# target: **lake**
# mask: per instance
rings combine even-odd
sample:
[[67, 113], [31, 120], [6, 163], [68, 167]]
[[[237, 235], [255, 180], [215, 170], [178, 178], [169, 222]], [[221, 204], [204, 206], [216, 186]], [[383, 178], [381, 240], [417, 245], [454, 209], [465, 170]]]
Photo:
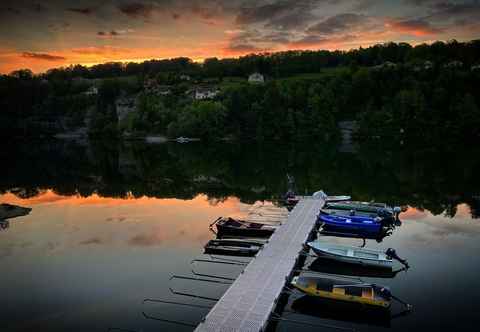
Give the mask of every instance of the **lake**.
[[[205, 263], [191, 264], [192, 259], [203, 258], [203, 244], [215, 237], [208, 225], [219, 216], [244, 216], [252, 205], [276, 204], [287, 188], [286, 174], [292, 174], [296, 180], [297, 191], [302, 194], [322, 189], [331, 194], [348, 194], [357, 200], [380, 201], [407, 207], [400, 215], [401, 225], [381, 241], [367, 240], [367, 246], [373, 248], [395, 248], [401, 257], [408, 259], [411, 268], [390, 278], [362, 278], [367, 281], [389, 286], [395, 295], [413, 305], [412, 313], [386, 318], [360, 317], [342, 312], [333, 307], [317, 308], [304, 301], [301, 293], [295, 291], [289, 297], [282, 315], [284, 320], [269, 326], [272, 331], [313, 331], [320, 324], [364, 331], [382, 331], [469, 330], [480, 323], [478, 315], [480, 290], [477, 284], [480, 262], [476, 255], [480, 250], [480, 151], [466, 148], [425, 149], [363, 145], [347, 148], [333, 144], [280, 144], [234, 143], [210, 144], [199, 142], [184, 144], [172, 143], [158, 144], [38, 140], [4, 145], [0, 152], [1, 162], [0, 201], [33, 208], [29, 215], [0, 224], [0, 331], [191, 331], [215, 301], [175, 294], [179, 292], [202, 297], [219, 298], [229, 285], [169, 278], [175, 275], [192, 276], [196, 273], [234, 278], [240, 271], [239, 267]], [[328, 237], [328, 241], [361, 245], [362, 240]], [[200, 305], [196, 307], [142, 301], [156, 299]], [[390, 315], [401, 314], [401, 307], [393, 304]]]

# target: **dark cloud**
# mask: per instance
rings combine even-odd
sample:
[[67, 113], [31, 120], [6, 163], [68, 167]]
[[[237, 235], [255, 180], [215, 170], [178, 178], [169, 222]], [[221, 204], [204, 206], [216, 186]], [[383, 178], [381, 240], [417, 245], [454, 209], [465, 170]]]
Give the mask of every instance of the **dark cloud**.
[[323, 35], [329, 35], [341, 32], [355, 28], [368, 22], [369, 18], [365, 15], [349, 13], [344, 13], [333, 16], [310, 27], [307, 31], [309, 34], [313, 33]]
[[61, 56], [53, 55], [45, 53], [25, 52], [20, 55], [25, 58], [30, 58], [48, 61], [59, 61], [66, 60], [66, 58]]
[[290, 1], [281, 1], [283, 2], [271, 3], [255, 7], [244, 8], [240, 9], [240, 13], [238, 15], [236, 19], [237, 23], [242, 24], [250, 24], [265, 21], [280, 15], [289, 14], [291, 10], [294, 6], [294, 2]]
[[98, 237], [94, 237], [89, 239], [80, 242], [79, 244], [82, 245], [101, 244], [104, 242], [99, 238]]
[[354, 40], [359, 37], [355, 35], [351, 35], [347, 34], [348, 35], [344, 35], [337, 37], [328, 37], [317, 35], [307, 35], [300, 39], [290, 42], [288, 46], [295, 48], [304, 48], [319, 47], [331, 44], [331, 45], [348, 42]]
[[315, 19], [315, 16], [309, 12], [301, 12], [299, 13], [295, 13], [286, 15], [271, 19], [265, 26], [269, 28], [273, 28], [278, 29], [287, 30], [300, 28], [306, 26], [310, 22]]
[[133, 30], [129, 29], [125, 29], [127, 30], [117, 30], [105, 31], [101, 31], [97, 32], [97, 36], [104, 37], [115, 37], [127, 34], [133, 32]]
[[33, 5], [33, 10], [36, 12], [43, 12], [47, 11], [47, 7], [46, 7], [40, 3], [37, 3]]
[[93, 8], [85, 7], [81, 8], [67, 8], [67, 11], [69, 11], [80, 14], [85, 15], [90, 15], [94, 12]]
[[118, 9], [124, 14], [132, 18], [144, 18], [146, 19], [150, 17], [154, 11], [155, 10], [155, 6], [151, 4], [147, 4], [138, 2], [133, 2], [135, 3], [127, 3], [118, 5]]
[[21, 14], [21, 10], [13, 7], [0, 7], [0, 14], [13, 14], [17, 15]]
[[293, 29], [305, 26], [310, 21], [315, 18], [312, 12], [315, 7], [319, 5], [319, 1], [307, 0], [284, 0], [251, 7], [241, 7], [236, 17], [237, 24], [244, 25], [259, 23], [264, 23], [266, 27], [280, 29]]
[[257, 52], [261, 50], [257, 47], [253, 45], [249, 44], [235, 44], [227, 47], [225, 50], [236, 53], [240, 53]]
[[139, 246], [155, 246], [160, 245], [164, 242], [163, 241], [159, 235], [155, 234], [138, 234], [130, 239], [128, 242], [130, 245]]

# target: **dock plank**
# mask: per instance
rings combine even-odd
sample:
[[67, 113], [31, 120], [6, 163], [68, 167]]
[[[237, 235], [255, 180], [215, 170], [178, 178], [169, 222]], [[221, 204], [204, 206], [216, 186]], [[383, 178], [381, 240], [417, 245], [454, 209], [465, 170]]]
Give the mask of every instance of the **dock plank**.
[[269, 318], [284, 287], [287, 280], [291, 275], [303, 246], [314, 227], [319, 209], [326, 203], [322, 199], [304, 198], [299, 202], [279, 228], [274, 232], [269, 241], [257, 255], [252, 260], [207, 315], [204, 321], [199, 324], [195, 330], [196, 332], [257, 331], [263, 330], [268, 323]]

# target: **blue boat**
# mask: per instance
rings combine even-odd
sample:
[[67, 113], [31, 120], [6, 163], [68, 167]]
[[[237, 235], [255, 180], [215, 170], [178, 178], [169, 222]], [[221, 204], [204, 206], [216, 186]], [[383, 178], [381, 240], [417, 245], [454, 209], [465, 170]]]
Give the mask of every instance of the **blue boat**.
[[350, 216], [346, 216], [326, 214], [320, 213], [318, 217], [318, 221], [323, 225], [323, 229], [336, 232], [348, 233], [365, 234], [378, 234], [382, 229], [381, 218], [374, 218], [363, 216], [354, 215]]

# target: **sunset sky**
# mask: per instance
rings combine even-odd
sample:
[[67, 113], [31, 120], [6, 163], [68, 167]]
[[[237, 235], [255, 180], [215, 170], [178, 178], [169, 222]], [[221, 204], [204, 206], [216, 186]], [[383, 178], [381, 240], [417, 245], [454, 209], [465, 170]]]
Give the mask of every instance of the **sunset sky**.
[[84, 0], [73, 1], [59, 0], [44, 1], [16, 0], [1, 0], [0, 5], [0, 73], [6, 73], [19, 68], [29, 68], [36, 72], [41, 72], [50, 68], [80, 63], [86, 65], [111, 61], [142, 61], [147, 59], [186, 56], [199, 61], [208, 57], [234, 57], [248, 53], [297, 49], [349, 49], [389, 41], [417, 43], [451, 39], [464, 40], [480, 38], [480, 0], [452, 1], [420, 0], [263, 0], [259, 1], [235, 0], [109, 0], [102, 1]]

